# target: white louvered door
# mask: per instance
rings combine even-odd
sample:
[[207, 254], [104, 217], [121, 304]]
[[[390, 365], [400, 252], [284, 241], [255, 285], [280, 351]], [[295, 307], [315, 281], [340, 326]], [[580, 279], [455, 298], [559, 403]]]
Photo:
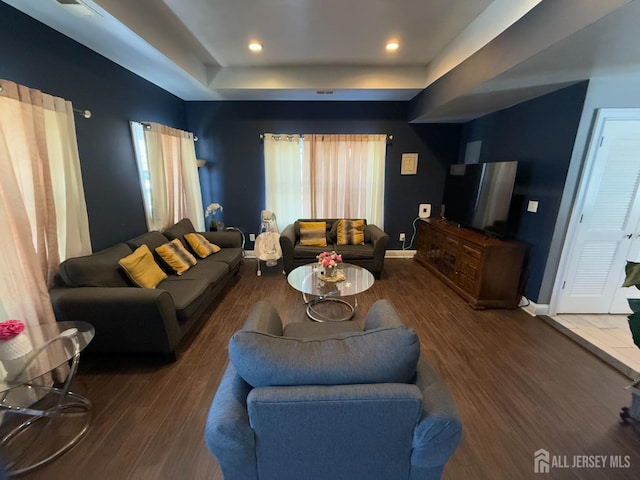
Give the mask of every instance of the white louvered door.
[[591, 170], [585, 195], [580, 210], [580, 215], [571, 252], [558, 302], [557, 313], [626, 313], [630, 311], [626, 303], [626, 297], [639, 295], [638, 289], [620, 288], [624, 277], [624, 268], [627, 259], [634, 260], [640, 253], [638, 225], [640, 217], [640, 120], [606, 120], [601, 135], [591, 140], [599, 143], [591, 147], [596, 157], [590, 164]]

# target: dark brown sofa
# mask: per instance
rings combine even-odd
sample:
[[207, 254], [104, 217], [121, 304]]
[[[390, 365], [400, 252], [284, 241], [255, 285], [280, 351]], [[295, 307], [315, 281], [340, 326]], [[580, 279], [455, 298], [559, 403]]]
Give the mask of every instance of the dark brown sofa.
[[[361, 245], [338, 245], [335, 236], [335, 229], [331, 229], [338, 219], [322, 219], [299, 219], [285, 228], [280, 235], [280, 243], [283, 257], [284, 269], [287, 274], [298, 266], [315, 262], [317, 255], [324, 251], [335, 251], [341, 255], [344, 262], [361, 266], [373, 273], [376, 278], [380, 278], [384, 267], [384, 259], [389, 240], [389, 236], [380, 228], [372, 224], [365, 224], [365, 243]], [[300, 245], [300, 230], [299, 225], [300, 221], [305, 222], [326, 222], [327, 246], [308, 246]]]
[[118, 264], [118, 260], [130, 254], [144, 243], [153, 252], [156, 247], [178, 237], [188, 247], [182, 236], [195, 230], [190, 220], [184, 219], [163, 232], [152, 231], [91, 255], [67, 259], [61, 264], [55, 287], [50, 290], [51, 301], [57, 321], [85, 321], [95, 326], [96, 334], [87, 351], [96, 352], [157, 352], [174, 359], [181, 340], [216, 301], [232, 277], [238, 273], [243, 256], [241, 234], [236, 231], [214, 232], [199, 232], [211, 242], [221, 247], [221, 251], [203, 259], [199, 258], [197, 264], [180, 276], [165, 270], [169, 276], [154, 289], [139, 288], [133, 285]]

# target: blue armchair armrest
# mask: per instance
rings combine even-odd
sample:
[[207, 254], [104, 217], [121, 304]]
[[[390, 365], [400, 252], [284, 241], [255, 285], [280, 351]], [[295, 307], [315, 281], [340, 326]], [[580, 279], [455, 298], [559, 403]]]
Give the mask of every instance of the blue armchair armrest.
[[412, 457], [411, 458], [412, 465], [424, 468], [431, 468], [444, 465], [457, 448], [462, 435], [462, 425], [460, 417], [454, 402], [438, 375], [421, 355], [418, 363], [415, 383], [422, 393], [423, 401], [423, 410], [421, 418], [414, 432]]
[[223, 376], [209, 412], [205, 428], [205, 441], [209, 449], [218, 460], [225, 478], [237, 480], [254, 480], [258, 478], [255, 454], [255, 439], [253, 431], [250, 426], [246, 404], [246, 399], [251, 387], [242, 378], [238, 376], [233, 365], [229, 364]]

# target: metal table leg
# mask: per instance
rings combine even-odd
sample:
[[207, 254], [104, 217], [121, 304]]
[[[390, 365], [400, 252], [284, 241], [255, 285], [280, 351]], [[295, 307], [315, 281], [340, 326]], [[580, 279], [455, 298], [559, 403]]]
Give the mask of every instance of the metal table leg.
[[[78, 368], [80, 352], [77, 338], [72, 336], [62, 336], [51, 340], [39, 348], [32, 361], [52, 343], [61, 339], [72, 342], [74, 352], [66, 379], [61, 387], [37, 385], [32, 382], [18, 385], [4, 392], [0, 400], [0, 411], [13, 415], [20, 415], [28, 417], [12, 429], [0, 439], [0, 447], [6, 453], [4, 459], [9, 476], [20, 475], [40, 467], [58, 458], [78, 443], [86, 434], [90, 426], [92, 405], [88, 399], [69, 390]], [[79, 417], [82, 421], [70, 439], [53, 450], [35, 456], [39, 445], [49, 432], [56, 420], [72, 419]], [[19, 391], [32, 393], [40, 399], [27, 407], [11, 403], [11, 398]], [[21, 446], [21, 451], [12, 451], [12, 445], [21, 443], [23, 438], [27, 438], [26, 444]], [[38, 403], [46, 404], [45, 400], [55, 400], [50, 408], [39, 408]], [[24, 459], [28, 459], [25, 465], [22, 465]]]
[[[306, 312], [308, 317], [313, 320], [319, 322], [330, 322], [328, 321], [338, 322], [350, 320], [354, 316], [357, 305], [357, 298], [355, 298], [353, 305], [342, 298], [337, 298], [330, 295], [331, 294], [310, 299], [308, 295], [303, 293], [303, 297], [304, 301], [307, 306]], [[340, 317], [335, 318], [324, 315], [314, 307], [324, 302], [333, 302], [343, 304], [347, 307], [347, 313]]]

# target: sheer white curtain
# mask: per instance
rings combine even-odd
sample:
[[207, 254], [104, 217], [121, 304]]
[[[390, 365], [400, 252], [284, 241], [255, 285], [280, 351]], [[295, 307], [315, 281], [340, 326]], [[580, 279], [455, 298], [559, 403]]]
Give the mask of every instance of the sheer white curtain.
[[89, 230], [76, 141], [72, 106], [69, 102], [5, 80], [0, 80], [0, 220], [0, 232], [0, 263], [3, 267], [3, 273], [0, 277], [0, 302], [6, 315], [23, 320], [30, 326], [54, 321], [47, 289], [51, 284], [60, 261], [66, 258], [91, 253]]
[[[144, 155], [140, 154], [140, 147], [136, 146], [142, 188], [145, 201], [148, 230], [163, 230], [183, 218], [189, 218], [198, 232], [204, 230], [203, 207], [193, 137], [192, 133], [172, 128], [155, 123], [144, 123]], [[146, 171], [142, 165], [146, 158]], [[132, 131], [136, 125], [132, 123]]]
[[286, 225], [300, 217], [321, 218], [365, 218], [368, 222], [384, 228], [384, 197], [386, 138], [385, 134], [363, 135], [324, 135], [304, 134], [302, 141], [298, 135], [281, 135], [265, 134], [264, 144], [265, 162], [266, 209], [274, 210], [281, 220], [280, 224]]
[[275, 212], [278, 225], [285, 226], [302, 217], [307, 217], [310, 213], [308, 197], [305, 193], [305, 188], [309, 183], [304, 179], [308, 177], [308, 169], [304, 168], [302, 145], [300, 135], [281, 135], [264, 133], [265, 184], [265, 209]]
[[386, 145], [386, 135], [311, 135], [311, 153], [309, 154], [311, 190], [312, 194], [311, 214], [312, 218], [362, 218], [383, 228], [384, 222], [384, 181]]

